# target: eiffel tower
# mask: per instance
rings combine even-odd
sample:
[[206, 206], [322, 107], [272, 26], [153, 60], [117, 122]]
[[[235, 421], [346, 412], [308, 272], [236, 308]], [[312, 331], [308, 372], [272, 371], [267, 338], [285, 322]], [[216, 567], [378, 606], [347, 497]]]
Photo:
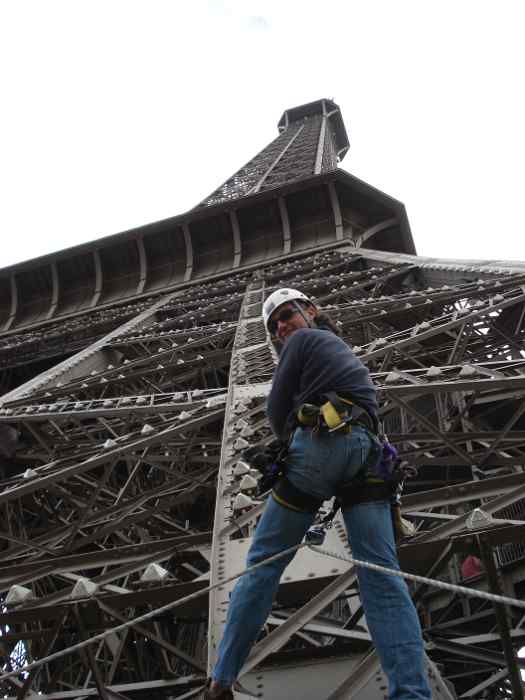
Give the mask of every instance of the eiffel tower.
[[[263, 408], [277, 358], [260, 319], [263, 298], [280, 286], [300, 288], [331, 314], [356, 353], [368, 366], [379, 391], [384, 428], [416, 475], [406, 483], [402, 510], [417, 532], [398, 545], [402, 571], [468, 589], [467, 593], [423, 581], [409, 584], [424, 628], [429, 676], [435, 698], [523, 698], [518, 651], [525, 643], [523, 610], [476, 596], [482, 591], [521, 599], [525, 585], [525, 356], [524, 351], [525, 263], [418, 258], [403, 204], [337, 167], [350, 146], [341, 113], [334, 101], [324, 99], [284, 111], [275, 140], [188, 213], [0, 270], [0, 551], [0, 695], [11, 700], [85, 698], [171, 699], [199, 697], [222, 633], [233, 577], [241, 571], [263, 500], [255, 491], [256, 477], [240, 458], [245, 448], [271, 439]], [[387, 697], [387, 689], [360, 606], [355, 573], [341, 520], [337, 518], [324, 546], [342, 559], [302, 549], [285, 572], [272, 613], [244, 668], [235, 697], [379, 700]]]

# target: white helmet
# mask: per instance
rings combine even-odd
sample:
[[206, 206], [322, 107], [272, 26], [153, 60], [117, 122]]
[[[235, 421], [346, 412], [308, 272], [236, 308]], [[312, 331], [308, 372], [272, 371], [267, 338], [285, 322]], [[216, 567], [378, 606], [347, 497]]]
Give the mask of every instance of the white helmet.
[[264, 301], [262, 311], [262, 316], [265, 327], [268, 328], [268, 322], [271, 315], [277, 308], [285, 303], [293, 301], [302, 301], [311, 304], [313, 303], [305, 294], [297, 290], [287, 288], [283, 288], [274, 292]]

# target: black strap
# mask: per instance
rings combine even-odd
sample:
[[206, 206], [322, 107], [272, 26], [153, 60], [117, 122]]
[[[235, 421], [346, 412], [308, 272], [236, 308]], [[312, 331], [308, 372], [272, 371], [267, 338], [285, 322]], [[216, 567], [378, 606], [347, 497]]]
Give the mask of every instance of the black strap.
[[349, 415], [349, 423], [354, 424], [361, 425], [375, 434], [378, 432], [378, 419], [371, 415], [369, 411], [358, 403], [353, 397], [331, 391], [323, 394], [332, 404], [340, 414], [347, 412]]
[[380, 439], [374, 434], [370, 435], [369, 436], [371, 443], [367, 456], [360, 471], [365, 477], [371, 475], [375, 475], [375, 470], [381, 458], [383, 449]]
[[[341, 486], [338, 491], [335, 508], [335, 513], [340, 506], [343, 510], [361, 503], [384, 500], [390, 501], [392, 497], [392, 486], [386, 482], [376, 483], [355, 480]], [[281, 476], [273, 487], [272, 495], [278, 503], [295, 511], [316, 513], [323, 503], [323, 499], [310, 495], [294, 486], [285, 476]]]
[[[385, 482], [375, 483], [366, 480], [365, 476], [369, 469], [373, 468], [376, 464], [381, 452], [381, 446], [377, 437], [372, 435], [372, 443], [366, 459], [360, 471], [361, 476], [346, 484], [341, 485], [338, 490], [332, 518], [339, 507], [343, 509], [359, 503], [381, 500], [391, 500], [393, 493], [392, 485]], [[314, 513], [318, 511], [324, 500], [307, 493], [294, 486], [283, 473], [273, 486], [272, 495], [277, 502], [286, 507], [296, 511]], [[333, 400], [334, 396], [339, 405], [345, 406], [336, 395], [331, 392], [324, 396], [331, 401], [338, 412], [340, 407]], [[351, 409], [358, 408], [359, 416], [366, 415], [371, 421], [370, 414], [364, 409], [355, 405]], [[369, 424], [364, 427], [370, 430]], [[331, 519], [329, 515], [324, 521]], [[305, 425], [302, 429], [308, 429]]]
[[283, 475], [277, 481], [273, 488], [272, 495], [275, 500], [282, 505], [296, 511], [315, 513], [323, 503], [323, 499], [310, 495], [296, 487]]
[[386, 482], [376, 484], [365, 482], [359, 483], [354, 481], [348, 484], [342, 485], [339, 490], [338, 499], [341, 503], [342, 510], [358, 504], [374, 501], [390, 501], [392, 494], [392, 487]]
[[347, 413], [351, 412], [353, 407], [348, 403], [344, 402], [340, 396], [334, 391], [330, 391], [324, 393], [324, 398], [331, 403], [339, 414]]

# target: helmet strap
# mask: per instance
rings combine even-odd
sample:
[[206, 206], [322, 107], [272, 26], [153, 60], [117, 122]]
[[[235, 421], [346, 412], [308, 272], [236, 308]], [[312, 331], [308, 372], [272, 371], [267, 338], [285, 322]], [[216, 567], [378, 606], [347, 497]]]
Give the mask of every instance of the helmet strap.
[[306, 314], [304, 309], [298, 301], [295, 300], [291, 302], [302, 317], [306, 323], [309, 328], [316, 328], [317, 326], [314, 319], [311, 318]]

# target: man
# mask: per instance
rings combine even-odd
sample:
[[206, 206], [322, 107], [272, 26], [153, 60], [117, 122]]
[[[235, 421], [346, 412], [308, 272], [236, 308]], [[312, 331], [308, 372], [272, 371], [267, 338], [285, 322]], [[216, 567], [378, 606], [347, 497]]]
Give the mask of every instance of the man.
[[[290, 439], [283, 490], [275, 487], [256, 529], [247, 559], [247, 567], [300, 543], [314, 520], [319, 503], [336, 495], [342, 484], [347, 484], [361, 474], [373, 447], [370, 433], [377, 427], [377, 405], [376, 392], [367, 369], [337, 334], [337, 327], [300, 291], [281, 288], [269, 296], [263, 304], [263, 320], [274, 341], [281, 344], [280, 358], [267, 404], [267, 413], [273, 432], [282, 439]], [[389, 684], [389, 700], [430, 700], [431, 694], [425, 672], [423, 644], [419, 621], [404, 580], [359, 567], [357, 572], [361, 598], [369, 629]], [[293, 558], [292, 553], [241, 577], [232, 592], [224, 635], [219, 647], [218, 659], [204, 697], [209, 700], [234, 698], [231, 689], [270, 611], [283, 571]], [[384, 497], [342, 509], [353, 557], [392, 568], [399, 568], [395, 545], [389, 500]], [[297, 424], [298, 411], [303, 404], [322, 405], [327, 393], [357, 406], [356, 420], [340, 429], [315, 428]]]

